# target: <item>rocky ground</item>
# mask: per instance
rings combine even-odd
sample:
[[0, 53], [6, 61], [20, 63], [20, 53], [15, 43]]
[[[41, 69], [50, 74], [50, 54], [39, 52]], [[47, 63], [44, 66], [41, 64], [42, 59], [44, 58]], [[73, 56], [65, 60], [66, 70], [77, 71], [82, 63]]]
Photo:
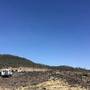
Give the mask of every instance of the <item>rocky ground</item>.
[[65, 71], [51, 70], [52, 71], [38, 72], [21, 72], [19, 73], [15, 72], [12, 77], [8, 78], [4, 78], [0, 77], [0, 90], [90, 90], [90, 74], [89, 72], [85, 72], [77, 71], [79, 72], [67, 71], [69, 70]]

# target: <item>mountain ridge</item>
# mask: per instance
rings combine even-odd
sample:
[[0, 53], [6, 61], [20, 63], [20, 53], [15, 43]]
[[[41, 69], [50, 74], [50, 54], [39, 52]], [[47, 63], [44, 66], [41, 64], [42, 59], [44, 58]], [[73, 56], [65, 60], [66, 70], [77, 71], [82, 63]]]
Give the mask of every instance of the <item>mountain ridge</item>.
[[0, 54], [0, 68], [7, 67], [17, 67], [15, 68], [20, 67], [29, 67], [42, 68], [46, 68], [55, 70], [59, 70], [64, 71], [62, 70], [66, 71], [70, 71], [68, 70], [75, 71], [86, 71], [86, 72], [90, 71], [90, 70], [84, 69], [85, 68], [75, 67], [65, 65], [57, 66], [52, 66], [38, 63], [36, 63], [31, 60], [27, 59], [23, 57], [18, 56], [9, 54]]
[[23, 57], [16, 56], [14, 55], [7, 54], [4, 54], [0, 55], [0, 68], [5, 67], [30, 67], [43, 68], [43, 67], [46, 68], [47, 66], [47, 65], [36, 63], [30, 60]]

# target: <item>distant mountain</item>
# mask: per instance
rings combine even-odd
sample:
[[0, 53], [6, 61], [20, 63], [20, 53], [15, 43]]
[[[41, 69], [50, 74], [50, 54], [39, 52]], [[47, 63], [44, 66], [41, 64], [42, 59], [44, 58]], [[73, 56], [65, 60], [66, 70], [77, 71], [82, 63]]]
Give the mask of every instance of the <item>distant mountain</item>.
[[42, 64], [38, 64], [33, 62], [32, 61], [22, 57], [11, 55], [7, 55], [9, 54], [5, 55], [7, 54], [3, 55], [0, 55], [0, 68], [5, 67], [31, 67], [42, 68], [46, 68], [47, 66]]
[[25, 58], [17, 56], [5, 54], [1, 55], [0, 56], [0, 68], [7, 67], [29, 67], [42, 68], [46, 68], [54, 70], [67, 71], [76, 71], [87, 72], [90, 71], [85, 69], [79, 68], [75, 68], [68, 66], [51, 66], [42, 64], [36, 63], [31, 60], [29, 60]]

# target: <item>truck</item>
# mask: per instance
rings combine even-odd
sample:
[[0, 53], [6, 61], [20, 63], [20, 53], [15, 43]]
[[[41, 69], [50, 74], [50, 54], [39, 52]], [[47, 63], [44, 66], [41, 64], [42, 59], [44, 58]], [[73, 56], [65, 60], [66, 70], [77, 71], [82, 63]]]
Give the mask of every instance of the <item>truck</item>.
[[13, 74], [12, 70], [8, 69], [1, 69], [0, 72], [0, 76], [3, 77], [11, 77]]

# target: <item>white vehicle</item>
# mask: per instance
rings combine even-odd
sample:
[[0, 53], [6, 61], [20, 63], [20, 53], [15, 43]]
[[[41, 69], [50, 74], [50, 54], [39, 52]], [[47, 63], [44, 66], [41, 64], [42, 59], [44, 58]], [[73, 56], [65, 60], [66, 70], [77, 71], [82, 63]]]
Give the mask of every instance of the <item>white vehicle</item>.
[[1, 73], [2, 78], [3, 77], [7, 77], [12, 76], [13, 73], [12, 70], [8, 69], [3, 69], [0, 71]]

